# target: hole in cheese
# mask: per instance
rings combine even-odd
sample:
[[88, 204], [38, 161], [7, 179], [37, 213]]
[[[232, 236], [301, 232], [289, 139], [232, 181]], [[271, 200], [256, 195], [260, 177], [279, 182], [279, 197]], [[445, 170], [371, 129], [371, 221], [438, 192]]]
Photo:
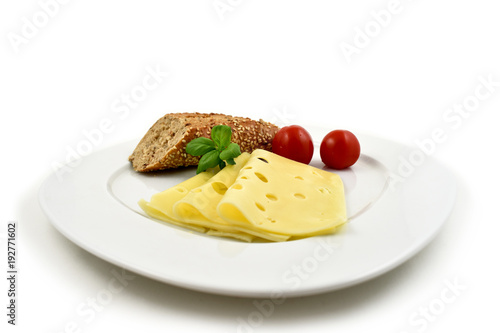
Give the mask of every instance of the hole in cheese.
[[268, 181], [266, 177], [262, 174], [258, 172], [255, 172], [255, 174], [259, 179], [265, 183], [269, 182]]
[[231, 188], [239, 190], [243, 188], [244, 187], [240, 184], [236, 184]]
[[295, 179], [302, 180], [304, 180], [303, 177], [299, 176], [296, 176]]
[[203, 192], [202, 191], [202, 189], [200, 188], [196, 188], [192, 190], [192, 192], [197, 193]]
[[214, 182], [213, 184], [212, 182], [212, 187], [214, 190], [216, 192], [221, 195], [224, 195], [227, 190], [228, 189], [226, 185], [221, 182]]
[[245, 176], [242, 176], [241, 179], [245, 179], [245, 180], [249, 178]]
[[276, 220], [269, 217], [267, 217], [267, 221], [268, 220], [272, 223], [276, 223]]
[[252, 169], [252, 166], [246, 166], [248, 167], [244, 167], [244, 169]]
[[256, 202], [255, 203], [256, 206], [259, 210], [264, 211], [265, 211], [265, 209], [260, 203]]
[[177, 187], [176, 190], [181, 193], [184, 193], [186, 190], [185, 189], [181, 187]]
[[304, 199], [306, 198], [305, 195], [304, 195], [300, 193], [295, 193], [294, 196], [298, 199]]
[[258, 159], [266, 163], [270, 163], [265, 159], [260, 157]]
[[272, 201], [277, 201], [277, 197], [275, 195], [271, 194], [266, 194], [266, 197]]

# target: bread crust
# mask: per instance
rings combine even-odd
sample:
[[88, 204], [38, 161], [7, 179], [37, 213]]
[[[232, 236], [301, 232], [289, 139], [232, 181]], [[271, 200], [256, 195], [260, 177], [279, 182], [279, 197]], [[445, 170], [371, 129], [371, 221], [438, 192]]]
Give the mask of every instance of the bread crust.
[[232, 129], [232, 136], [231, 141], [239, 144], [241, 151], [250, 153], [256, 149], [272, 150], [272, 141], [279, 127], [261, 119], [257, 121], [244, 117], [238, 117], [215, 113], [169, 113], [162, 117], [152, 126], [141, 140], [129, 158], [135, 171], [142, 172], [148, 172], [197, 165], [200, 158], [186, 153], [185, 146], [192, 140], [199, 137], [210, 137], [212, 127], [218, 125], [229, 125]]

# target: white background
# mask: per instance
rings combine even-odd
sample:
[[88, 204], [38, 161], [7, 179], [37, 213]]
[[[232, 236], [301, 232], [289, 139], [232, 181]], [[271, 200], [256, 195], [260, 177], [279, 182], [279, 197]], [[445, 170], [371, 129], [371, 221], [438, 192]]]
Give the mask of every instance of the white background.
[[[92, 317], [77, 315], [77, 309], [107, 288], [114, 266], [83, 251], [56, 231], [38, 207], [37, 192], [41, 182], [53, 171], [53, 163], [64, 163], [69, 151], [86, 139], [83, 132], [95, 130], [103, 119], [110, 119], [113, 126], [92, 149], [103, 149], [129, 139], [139, 139], [156, 119], [170, 111], [220, 112], [273, 121], [281, 125], [307, 122], [371, 133], [411, 145], [431, 137], [434, 129], [443, 128], [447, 139], [437, 144], [431, 154], [446, 164], [457, 178], [459, 190], [455, 210], [436, 239], [417, 256], [387, 274], [357, 286], [319, 296], [289, 299], [251, 330], [258, 332], [304, 332], [415, 332], [490, 331], [498, 326], [499, 271], [495, 269], [500, 248], [498, 216], [498, 162], [500, 86], [499, 6], [492, 0], [462, 1], [401, 0], [390, 18], [382, 15], [383, 27], [372, 15], [392, 6], [390, 1], [221, 1], [227, 10], [215, 8], [213, 1], [72, 1], [54, 6], [55, 1], [3, 1], [0, 7], [0, 44], [1, 176], [2, 268], [6, 265], [5, 233], [7, 221], [18, 221], [18, 326], [6, 325], [7, 284], [1, 283], [1, 325], [11, 332], [70, 332], [74, 321], [79, 332], [160, 332], [169, 331], [238, 332], [238, 318], [246, 318], [257, 309], [253, 300], [210, 295], [173, 287], [138, 276]], [[148, 67], [169, 73], [167, 77], [128, 113], [115, 111], [122, 94], [129, 94], [143, 82]], [[447, 110], [468, 100], [471, 104], [482, 75], [498, 85], [465, 116], [446, 120]], [[423, 325], [410, 322], [414, 313], [431, 306], [436, 314]], [[461, 285], [452, 301], [439, 303], [448, 282]], [[359, 48], [348, 58], [341, 49], [342, 42]], [[372, 29], [367, 41], [358, 32], [366, 28]], [[43, 3], [51, 3], [46, 9], [51, 15], [43, 14]], [[30, 30], [27, 22], [40, 26]]]

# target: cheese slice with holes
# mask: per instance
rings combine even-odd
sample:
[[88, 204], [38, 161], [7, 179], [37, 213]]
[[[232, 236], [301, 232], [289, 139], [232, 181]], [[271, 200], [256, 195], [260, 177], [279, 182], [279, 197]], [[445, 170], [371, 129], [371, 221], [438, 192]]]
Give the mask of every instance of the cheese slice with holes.
[[207, 182], [220, 169], [214, 168], [196, 175], [173, 187], [159, 193], [153, 195], [150, 203], [142, 199], [137, 203], [150, 217], [162, 221], [178, 226], [209, 235], [214, 236], [235, 238], [243, 241], [250, 242], [256, 238], [254, 236], [241, 232], [223, 232], [214, 230], [210, 230], [204, 227], [194, 224], [187, 223], [177, 218], [173, 213], [173, 205], [178, 201], [183, 198], [193, 189]]
[[[275, 236], [260, 232], [255, 232], [252, 234], [247, 233], [242, 228], [235, 226], [228, 227], [227, 222], [217, 217], [218, 221], [211, 221], [199, 215], [198, 219], [185, 219], [184, 217], [175, 215], [173, 211], [173, 206], [187, 195], [192, 190], [203, 185], [219, 171], [219, 168], [214, 168], [192, 177], [177, 185], [159, 193], [153, 195], [150, 202], [141, 199], [138, 204], [150, 217], [192, 230], [214, 236], [234, 238], [243, 241], [250, 242], [257, 237], [265, 238], [274, 241], [282, 241], [288, 239], [288, 236], [277, 235]], [[248, 159], [250, 155], [246, 152], [239, 161], [241, 163], [238, 168], [234, 169], [229, 166], [218, 176], [219, 180], [223, 180], [222, 184], [218, 183], [214, 186], [221, 194], [224, 190], [224, 182], [230, 186], [236, 177], [239, 171]], [[211, 207], [216, 208], [216, 202], [214, 202]], [[217, 200], [217, 196], [212, 197]], [[189, 220], [189, 224], [185, 221]]]
[[[173, 213], [176, 219], [188, 222], [201, 223], [204, 221], [213, 221], [220, 219], [216, 211], [216, 206], [229, 187], [232, 185], [240, 170], [251, 156], [247, 153], [243, 153], [235, 159], [236, 165], [228, 165], [212, 177], [202, 184], [192, 189], [182, 198], [174, 203], [173, 208]], [[221, 221], [222, 225], [230, 225], [224, 221]]]
[[246, 164], [241, 170], [235, 181], [218, 203], [217, 212], [222, 219], [233, 225], [249, 229], [257, 229], [267, 232], [297, 237], [307, 237], [331, 232], [338, 226], [347, 221], [343, 184], [339, 176], [333, 173], [285, 158], [267, 151], [258, 149], [254, 151]]
[[251, 154], [243, 153], [235, 159], [236, 165], [228, 165], [214, 176], [198, 187], [194, 188], [185, 196], [173, 205], [173, 213], [176, 219], [190, 224], [206, 228], [212, 230], [211, 234], [216, 234], [251, 241], [254, 237], [259, 237], [274, 241], [284, 241], [290, 237], [281, 234], [275, 235], [271, 233], [261, 231], [257, 228], [244, 228], [232, 224], [221, 218], [217, 212], [217, 206], [219, 202], [225, 195], [227, 190], [234, 182], [240, 172], [241, 168], [245, 166]]

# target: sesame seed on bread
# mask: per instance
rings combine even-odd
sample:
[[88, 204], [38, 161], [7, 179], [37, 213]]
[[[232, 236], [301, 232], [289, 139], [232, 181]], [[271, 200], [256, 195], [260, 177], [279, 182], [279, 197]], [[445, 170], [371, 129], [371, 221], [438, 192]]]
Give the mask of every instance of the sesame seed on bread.
[[146, 172], [197, 165], [200, 158], [186, 153], [185, 148], [190, 141], [199, 137], [210, 137], [212, 127], [218, 125], [229, 125], [232, 129], [232, 136], [231, 141], [239, 144], [241, 151], [250, 153], [256, 149], [272, 150], [272, 141], [279, 127], [261, 119], [257, 121], [244, 117], [237, 117], [214, 113], [169, 113], [158, 120], [148, 131], [139, 143], [129, 158], [134, 169], [139, 172]]

